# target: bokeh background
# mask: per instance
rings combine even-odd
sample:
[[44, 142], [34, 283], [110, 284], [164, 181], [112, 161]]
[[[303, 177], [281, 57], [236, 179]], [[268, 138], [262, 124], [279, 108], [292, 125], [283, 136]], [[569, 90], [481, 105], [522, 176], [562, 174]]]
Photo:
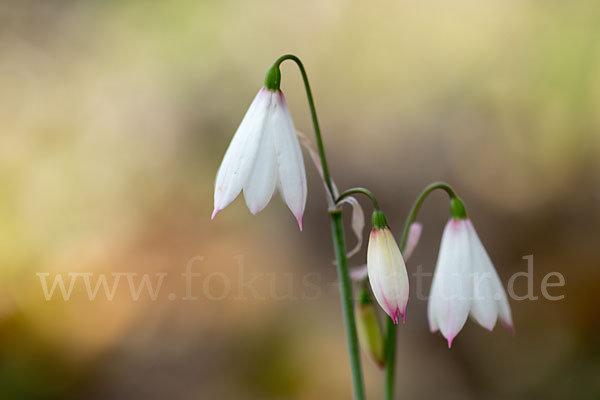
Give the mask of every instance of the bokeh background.
[[[332, 173], [340, 188], [363, 185], [375, 191], [397, 236], [414, 197], [429, 181], [444, 180], [453, 184], [462, 198], [505, 284], [514, 273], [528, 270], [524, 256], [534, 255], [533, 293], [539, 300], [511, 301], [517, 333], [513, 336], [499, 325], [491, 334], [469, 321], [450, 351], [441, 336], [428, 333], [425, 301], [411, 297], [406, 324], [399, 327], [398, 385], [404, 399], [600, 398], [600, 252], [600, 7], [596, 1], [348, 1], [32, 1], [0, 2], [0, 399], [350, 399], [350, 375], [323, 189], [307, 156], [309, 195], [303, 233], [278, 196], [256, 218], [248, 212], [241, 197], [211, 222], [213, 182], [222, 154], [275, 57], [292, 51], [303, 59], [312, 83]], [[156, 301], [144, 292], [135, 301], [124, 277], [110, 301], [102, 291], [91, 301], [80, 278], [67, 302], [58, 293], [46, 302], [38, 273], [62, 274], [68, 285], [69, 273], [107, 274], [120, 273], [150, 274], [152, 284], [166, 274]], [[426, 203], [418, 220], [425, 225], [422, 240], [407, 267], [432, 272], [448, 209], [444, 194], [435, 194]], [[292, 63], [282, 65], [283, 85], [297, 128], [313, 136], [300, 75]], [[367, 357], [362, 357], [370, 397], [380, 398], [382, 373]], [[543, 299], [540, 287], [546, 273], [562, 272], [566, 286], [549, 288], [551, 295], [565, 295], [559, 302]], [[195, 256], [193, 291], [196, 300], [186, 300], [185, 268]], [[514, 281], [517, 294], [526, 294], [528, 282], [523, 277]], [[364, 264], [364, 248], [350, 263]], [[253, 283], [236, 291], [238, 281]]]

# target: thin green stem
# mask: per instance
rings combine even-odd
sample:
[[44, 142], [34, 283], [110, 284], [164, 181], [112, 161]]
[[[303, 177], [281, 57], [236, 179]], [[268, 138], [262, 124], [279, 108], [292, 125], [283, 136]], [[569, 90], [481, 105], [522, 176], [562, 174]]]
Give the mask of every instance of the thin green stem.
[[350, 358], [353, 381], [354, 399], [359, 400], [365, 399], [365, 395], [363, 381], [358, 339], [354, 311], [354, 305], [351, 282], [349, 274], [343, 224], [341, 210], [330, 210], [332, 233], [334, 241], [334, 247], [337, 263], [338, 275], [340, 280], [341, 298], [348, 347]]
[[350, 195], [355, 194], [363, 194], [370, 198], [371, 201], [375, 210], [379, 210], [379, 206], [377, 200], [374, 195], [371, 191], [365, 188], [359, 187], [356, 188], [353, 188], [345, 191], [341, 194], [338, 197], [335, 201], [336, 206], [343, 198], [344, 198]]
[[448, 184], [441, 182], [434, 182], [426, 187], [416, 199], [406, 220], [401, 238], [400, 249], [402, 251], [404, 251], [407, 243], [410, 226], [414, 221], [421, 206], [426, 197], [434, 190], [439, 189], [446, 191], [450, 198], [452, 199], [457, 197], [454, 191]]
[[275, 62], [273, 66], [278, 68], [283, 61], [288, 60], [294, 61], [297, 65], [301, 73], [306, 92], [312, 119], [319, 155], [321, 161], [324, 179], [330, 195], [333, 200], [335, 197], [331, 180], [323, 143], [314, 101], [307, 74], [303, 65], [299, 58], [291, 54], [287, 54], [278, 58]]
[[385, 342], [384, 347], [385, 373], [384, 400], [394, 400], [395, 368], [396, 342], [396, 326], [391, 318], [386, 318], [387, 322]]
[[[357, 332], [354, 311], [353, 293], [349, 274], [341, 210], [331, 210], [330, 214], [333, 240], [339, 278], [342, 304], [352, 373], [354, 400], [364, 400], [365, 396]], [[280, 79], [279, 66], [284, 60], [291, 60], [295, 62], [300, 70], [303, 79], [308, 101], [320, 159], [322, 167], [323, 175], [329, 196], [334, 202], [335, 196], [327, 162], [313, 97], [305, 69], [299, 58], [290, 54], [286, 54], [277, 59], [268, 73], [267, 80], [273, 81], [273, 85], [278, 88]], [[276, 71], [274, 77], [269, 77], [272, 71]]]
[[[394, 400], [395, 368], [396, 342], [396, 326], [390, 318], [387, 322], [387, 332], [385, 348], [385, 364], [386, 368], [385, 375], [384, 399], [389, 400]], [[434, 190], [439, 189], [446, 191], [451, 199], [457, 198], [453, 189], [448, 185], [442, 182], [436, 182], [427, 186], [416, 199], [405, 222], [404, 228], [401, 239], [400, 248], [401, 252], [404, 252], [407, 243], [409, 230], [411, 225], [414, 221], [421, 206], [427, 196]]]

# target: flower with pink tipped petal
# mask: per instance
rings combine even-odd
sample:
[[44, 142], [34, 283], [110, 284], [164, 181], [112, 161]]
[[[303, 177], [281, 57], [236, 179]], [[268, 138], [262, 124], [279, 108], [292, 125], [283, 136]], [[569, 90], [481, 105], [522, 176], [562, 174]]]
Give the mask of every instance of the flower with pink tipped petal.
[[270, 90], [262, 88], [256, 96], [236, 132], [226, 152], [217, 174], [215, 186], [213, 219], [219, 211], [226, 207], [243, 191], [247, 206], [254, 215], [266, 207], [277, 187], [284, 200], [296, 218], [301, 229], [307, 194], [307, 186], [303, 159], [293, 122], [283, 94], [280, 90]]
[[455, 198], [451, 200], [452, 218], [448, 221], [443, 234], [428, 304], [428, 318], [431, 331], [435, 332], [439, 329], [448, 342], [449, 347], [466, 322], [469, 315], [481, 325], [491, 331], [498, 317], [507, 326], [512, 330], [512, 320], [510, 308], [505, 291], [492, 263], [476, 232], [459, 199]]
[[400, 316], [405, 320], [405, 312], [409, 294], [409, 282], [406, 267], [398, 246], [388, 226], [384, 215], [379, 209], [373, 213], [373, 228], [370, 235], [367, 252], [367, 266], [369, 279], [373, 293], [378, 303], [397, 325]]

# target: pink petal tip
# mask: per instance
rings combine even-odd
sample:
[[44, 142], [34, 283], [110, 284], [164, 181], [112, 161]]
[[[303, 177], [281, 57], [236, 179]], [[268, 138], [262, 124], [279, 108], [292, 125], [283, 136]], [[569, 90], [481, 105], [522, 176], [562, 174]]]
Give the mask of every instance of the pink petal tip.
[[303, 227], [303, 225], [302, 216], [298, 216], [297, 219], [297, 220], [299, 227], [299, 228], [302, 233]]
[[214, 220], [215, 217], [220, 210], [221, 209], [215, 208], [213, 211], [213, 212], [211, 216], [211, 220]]
[[454, 340], [456, 336], [454, 333], [453, 335], [451, 335], [446, 338], [448, 343], [448, 348], [450, 349]]

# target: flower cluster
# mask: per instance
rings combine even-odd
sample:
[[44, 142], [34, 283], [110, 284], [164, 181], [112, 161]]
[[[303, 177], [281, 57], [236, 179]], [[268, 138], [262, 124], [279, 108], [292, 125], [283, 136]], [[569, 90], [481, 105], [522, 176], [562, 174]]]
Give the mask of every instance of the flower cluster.
[[[307, 195], [307, 185], [304, 163], [296, 131], [283, 94], [279, 88], [280, 75], [278, 66], [274, 66], [267, 75], [265, 86], [257, 94], [230, 143], [216, 177], [212, 218], [231, 203], [242, 191], [249, 210], [255, 214], [265, 208], [277, 188], [302, 230], [302, 221]], [[439, 331], [447, 339], [449, 347], [466, 322], [469, 315], [479, 324], [492, 331], [498, 318], [512, 330], [512, 317], [506, 293], [490, 259], [465, 211], [464, 203], [444, 184], [450, 196], [451, 217], [444, 230], [428, 303], [428, 319], [431, 332]], [[376, 200], [366, 189], [361, 189], [372, 198], [375, 210], [372, 219], [372, 228], [368, 242], [366, 274], [360, 279], [368, 282], [376, 301], [396, 325], [401, 317], [405, 321], [407, 304], [409, 297], [409, 279], [401, 249], [412, 253], [421, 230], [421, 225], [409, 221], [411, 236], [402, 242], [406, 249], [399, 247]], [[365, 218], [355, 199], [338, 197], [337, 190], [328, 176], [321, 146], [322, 167], [318, 166], [329, 194], [332, 207], [337, 210], [344, 201], [352, 204], [360, 217]], [[370, 328], [361, 328], [366, 341], [376, 344], [374, 352], [378, 361], [382, 364], [380, 343], [374, 336], [380, 331]], [[368, 327], [377, 320], [375, 314], [365, 308], [369, 304], [365, 302], [359, 315], [368, 318]], [[365, 222], [356, 224], [359, 236]], [[318, 158], [315, 151], [309, 149], [314, 159]], [[313, 101], [309, 92], [309, 102]]]

